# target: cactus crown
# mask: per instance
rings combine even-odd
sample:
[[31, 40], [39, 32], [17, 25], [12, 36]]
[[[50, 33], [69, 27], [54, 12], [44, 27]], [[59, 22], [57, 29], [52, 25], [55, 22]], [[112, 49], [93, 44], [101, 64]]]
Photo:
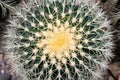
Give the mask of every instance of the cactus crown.
[[112, 44], [111, 37], [109, 22], [105, 16], [103, 10], [97, 5], [99, 4], [93, 1], [92, 3], [90, 0], [81, 0], [77, 5], [76, 2], [78, 0], [61, 0], [59, 1], [55, 0], [51, 2], [48, 0], [42, 0], [44, 1], [38, 0], [30, 0], [26, 6], [26, 7], [19, 8], [19, 11], [15, 13], [18, 16], [14, 16], [10, 22], [10, 26], [11, 26], [7, 31], [5, 37], [9, 38], [6, 43], [6, 47], [9, 53], [8, 52], [10, 62], [14, 62], [13, 67], [13, 72], [19, 73], [20, 76], [22, 76], [22, 80], [77, 80], [90, 80], [91, 76], [95, 79], [97, 79], [100, 75], [99, 70], [106, 68], [106, 64], [108, 59], [112, 56], [111, 53]]

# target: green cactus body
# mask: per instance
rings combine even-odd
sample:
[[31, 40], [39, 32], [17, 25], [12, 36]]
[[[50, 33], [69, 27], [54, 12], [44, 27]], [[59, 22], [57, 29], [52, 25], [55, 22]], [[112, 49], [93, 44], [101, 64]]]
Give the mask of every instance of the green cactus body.
[[11, 20], [10, 21], [10, 25], [8, 26], [12, 26], [7, 30], [5, 37], [7, 38], [5, 49], [6, 49], [8, 53], [9, 61], [14, 63], [12, 64], [13, 69], [11, 70], [20, 76], [22, 80], [88, 80], [92, 80], [97, 79], [100, 75], [100, 71], [106, 68], [107, 68], [107, 63], [111, 56], [112, 57], [111, 51], [112, 47], [111, 33], [109, 31], [111, 27], [110, 28], [109, 22], [104, 14], [103, 10], [97, 5], [99, 4], [93, 1], [92, 3], [90, 0], [82, 0], [77, 4], [76, 5], [76, 0], [63, 0], [50, 2], [47, 0], [42, 0], [44, 1], [38, 0], [30, 0], [27, 5], [23, 7], [23, 6], [19, 8], [19, 11], [15, 13], [18, 16], [13, 16]]

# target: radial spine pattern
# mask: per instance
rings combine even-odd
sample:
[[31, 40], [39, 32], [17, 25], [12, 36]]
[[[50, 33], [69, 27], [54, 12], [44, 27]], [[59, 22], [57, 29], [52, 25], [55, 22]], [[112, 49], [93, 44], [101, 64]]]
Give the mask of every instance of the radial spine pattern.
[[112, 43], [110, 29], [110, 23], [107, 19], [107, 18], [104, 14], [103, 10], [97, 5], [99, 4], [95, 2], [90, 0], [79, 0], [79, 3], [77, 3], [77, 0], [59, 0], [61, 1], [54, 0], [51, 2], [48, 0], [29, 0], [27, 5], [20, 7], [18, 12], [15, 12], [17, 16], [13, 16], [11, 20], [10, 19], [10, 24], [5, 36], [5, 38], [9, 38], [8, 39], [5, 43], [6, 44], [5, 49], [7, 50], [10, 63], [11, 62], [13, 62], [12, 68], [14, 68], [11, 70], [20, 76], [22, 80], [88, 80], [92, 80], [97, 79], [100, 75], [100, 71], [106, 68], [107, 68], [107, 63], [111, 56]]

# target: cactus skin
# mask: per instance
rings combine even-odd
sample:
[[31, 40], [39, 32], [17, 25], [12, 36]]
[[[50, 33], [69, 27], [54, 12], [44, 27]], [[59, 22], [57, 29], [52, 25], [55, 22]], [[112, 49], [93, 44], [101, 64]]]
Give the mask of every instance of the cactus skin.
[[100, 75], [100, 71], [105, 69], [107, 68], [107, 64], [110, 59], [112, 56], [111, 52], [112, 46], [112, 41], [111, 37], [112, 37], [110, 30], [111, 26], [110, 27], [110, 22], [105, 15], [103, 11], [98, 5], [99, 4], [93, 1], [92, 3], [91, 0], [81, 0], [76, 6], [76, 0], [63, 0], [50, 2], [47, 0], [42, 0], [44, 1], [38, 0], [29, 0], [28, 4], [24, 7], [18, 9], [20, 10], [15, 14], [18, 16], [13, 16], [12, 19], [11, 18], [9, 27], [6, 32], [5, 38], [9, 38], [5, 42], [6, 45], [5, 48], [8, 53], [9, 62], [12, 62], [12, 71], [19, 75], [21, 78], [21, 80], [97, 80]]

